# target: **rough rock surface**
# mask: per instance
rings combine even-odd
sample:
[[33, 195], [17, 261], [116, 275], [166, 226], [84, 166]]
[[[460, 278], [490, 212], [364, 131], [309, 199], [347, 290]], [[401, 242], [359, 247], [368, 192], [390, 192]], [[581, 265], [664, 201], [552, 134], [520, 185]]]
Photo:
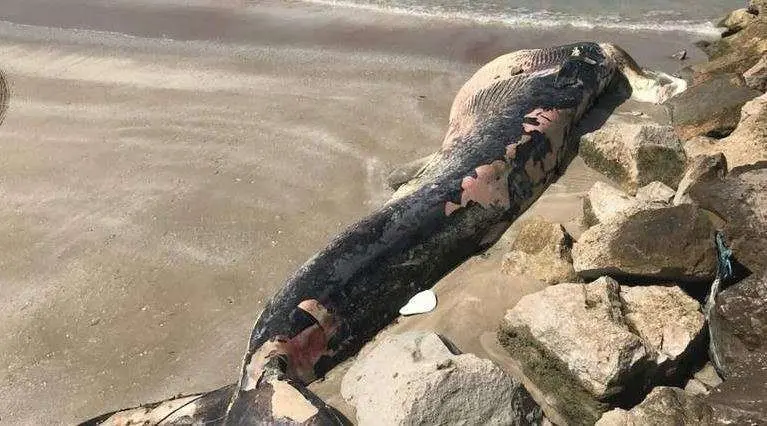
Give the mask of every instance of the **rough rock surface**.
[[746, 86], [740, 74], [724, 74], [715, 76], [697, 85], [691, 87], [679, 95], [671, 99], [665, 104], [669, 110], [673, 127], [680, 139], [685, 141], [696, 136], [705, 135], [720, 137], [726, 136], [735, 129], [739, 121], [741, 109], [745, 103], [762, 94]]
[[676, 187], [684, 170], [685, 156], [681, 143], [670, 126], [660, 125], [648, 118], [640, 116], [616, 115], [610, 117], [600, 129], [582, 136], [579, 153], [587, 164], [619, 183], [632, 194], [640, 187], [658, 180], [671, 187]]
[[635, 197], [638, 201], [645, 202], [651, 202], [668, 203], [675, 197], [675, 190], [660, 182], [656, 181], [648, 184], [638, 189]]
[[[767, 162], [762, 162], [752, 166], [745, 166], [734, 169], [724, 178], [702, 180], [692, 185], [686, 193], [702, 208], [714, 213], [725, 222], [722, 229], [738, 261], [748, 269], [757, 273], [767, 268], [767, 209]], [[578, 271], [576, 251], [580, 242], [573, 249], [574, 263]]]
[[723, 153], [727, 159], [728, 165], [730, 169], [740, 166], [754, 164], [760, 161], [767, 161], [767, 93], [746, 103], [741, 110], [740, 120], [737, 127], [732, 134], [716, 143], [715, 149]]
[[709, 395], [705, 397], [705, 401], [713, 410], [715, 425], [762, 425], [767, 424], [767, 367], [767, 353], [763, 351], [754, 351], [749, 358], [741, 364], [739, 369], [727, 377], [723, 383], [710, 391]]
[[710, 61], [695, 65], [689, 68], [692, 74], [692, 84], [697, 85], [719, 74], [726, 73], [741, 75], [756, 64], [767, 51], [767, 19], [760, 17], [739, 32], [707, 45], [702, 49], [709, 55]]
[[763, 92], [767, 92], [767, 55], [761, 57], [759, 62], [743, 73], [743, 76], [747, 86], [753, 89]]
[[638, 211], [624, 218], [595, 226], [585, 231], [574, 245], [572, 253], [574, 269], [582, 276], [587, 279], [604, 275], [641, 277], [648, 278], [711, 282], [714, 276], [716, 264], [716, 255], [712, 242], [714, 226], [709, 217], [693, 205], [683, 204], [678, 206]]
[[678, 205], [684, 203], [689, 203], [693, 200], [686, 194], [693, 185], [710, 180], [724, 177], [727, 172], [727, 165], [726, 160], [723, 154], [718, 153], [711, 155], [700, 155], [692, 158], [688, 163], [687, 168], [674, 197], [673, 204]]
[[710, 324], [712, 340], [712, 349], [715, 353], [725, 374], [731, 374], [747, 361], [754, 352], [760, 351], [767, 354], [767, 271], [760, 274], [754, 274], [720, 293], [716, 298], [716, 304], [710, 318]]
[[623, 191], [601, 182], [596, 182], [589, 191], [587, 196], [583, 200], [583, 221], [585, 226], [590, 227], [598, 224], [611, 222], [635, 210], [639, 204], [635, 198], [630, 196]]
[[733, 34], [743, 29], [757, 19], [757, 16], [753, 14], [746, 8], [741, 8], [731, 12], [720, 21], [717, 26], [722, 27], [727, 29], [727, 33]]
[[749, 10], [756, 12], [757, 15], [764, 17], [767, 13], [767, 0], [750, 0], [749, 5]]
[[561, 284], [524, 297], [514, 308], [508, 311], [499, 331], [499, 340], [522, 367], [526, 376], [548, 395], [562, 415], [577, 424], [594, 422], [604, 408], [598, 401], [621, 398], [624, 393], [634, 395], [641, 392], [650, 384], [665, 377], [669, 370], [679, 371], [692, 353], [701, 348], [704, 320], [698, 303], [676, 287], [622, 287], [614, 280], [605, 277], [588, 284]]
[[489, 360], [483, 360], [471, 354], [454, 355], [437, 334], [425, 332], [410, 332], [401, 335], [384, 337], [381, 342], [359, 358], [343, 378], [341, 392], [348, 402], [356, 406], [358, 423], [366, 425], [468, 424], [529, 424], [541, 421], [542, 412], [522, 386]]
[[595, 425], [600, 426], [641, 426], [690, 425], [711, 425], [713, 416], [712, 409], [706, 404], [699, 397], [687, 394], [683, 389], [662, 386], [654, 388], [643, 402], [630, 410], [616, 409], [604, 414]]
[[571, 251], [574, 240], [567, 232], [562, 225], [549, 222], [538, 215], [526, 221], [522, 224], [518, 235], [512, 244], [512, 249], [503, 260], [502, 269], [504, 273], [515, 275], [527, 275], [537, 279], [547, 284], [556, 284], [562, 282], [574, 281], [578, 278], [573, 268], [572, 263]]
[[657, 353], [655, 360], [660, 365], [668, 360], [676, 360], [683, 355], [690, 347], [691, 342], [696, 342], [701, 338], [705, 323], [705, 319], [700, 310], [700, 304], [685, 293], [678, 287], [642, 286], [632, 287], [622, 286], [621, 291], [625, 320], [632, 330], [636, 334]]

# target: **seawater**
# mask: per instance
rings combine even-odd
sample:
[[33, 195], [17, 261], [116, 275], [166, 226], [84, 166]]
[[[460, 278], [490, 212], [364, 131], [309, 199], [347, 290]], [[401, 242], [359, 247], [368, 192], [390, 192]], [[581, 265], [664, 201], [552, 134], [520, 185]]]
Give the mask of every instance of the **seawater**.
[[714, 26], [720, 17], [729, 11], [746, 5], [746, 1], [720, 0], [619, 0], [615, 1], [601, 0], [519, 0], [511, 1], [489, 0], [482, 1], [462, 0], [306, 0], [307, 3], [322, 4], [330, 6], [358, 8], [394, 13], [452, 19], [466, 19], [480, 22], [497, 23], [520, 27], [550, 27], [569, 26], [577, 28], [594, 28], [663, 31], [679, 31], [702, 34], [717, 34], [721, 31]]

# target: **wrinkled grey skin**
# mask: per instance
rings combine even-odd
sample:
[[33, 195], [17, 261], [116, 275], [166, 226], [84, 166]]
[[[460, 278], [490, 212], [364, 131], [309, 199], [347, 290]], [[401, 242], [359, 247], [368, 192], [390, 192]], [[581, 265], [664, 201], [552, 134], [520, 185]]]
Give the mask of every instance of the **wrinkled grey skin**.
[[[181, 409], [166, 406], [167, 413], [154, 413], [153, 421], [176, 425], [209, 422], [217, 424], [340, 424], [344, 420], [304, 387], [353, 354], [398, 316], [398, 309], [416, 293], [429, 288], [458, 265], [492, 245], [516, 218], [523, 213], [562, 172], [576, 151], [575, 141], [570, 137], [575, 125], [615, 76], [642, 73], [627, 54], [615, 46], [593, 43], [579, 43], [552, 48], [513, 52], [485, 66], [459, 92], [451, 112], [449, 128], [441, 150], [434, 155], [414, 180], [403, 185], [390, 203], [348, 228], [295, 272], [262, 312], [252, 332], [239, 383], [185, 401]], [[138, 419], [162, 408], [162, 404], [104, 415], [85, 424], [116, 424], [129, 418]]]

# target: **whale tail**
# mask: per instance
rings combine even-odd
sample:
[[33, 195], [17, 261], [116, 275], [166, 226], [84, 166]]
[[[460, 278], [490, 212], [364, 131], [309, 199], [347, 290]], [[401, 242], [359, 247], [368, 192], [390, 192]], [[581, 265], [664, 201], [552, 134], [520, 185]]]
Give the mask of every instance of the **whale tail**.
[[632, 90], [631, 98], [637, 101], [659, 104], [664, 103], [669, 99], [683, 92], [687, 89], [687, 82], [683, 79], [677, 78], [659, 71], [648, 70], [641, 68], [635, 60], [624, 50], [615, 44], [609, 43], [600, 43], [600, 46], [606, 54], [610, 55], [616, 63], [618, 71], [626, 78]]

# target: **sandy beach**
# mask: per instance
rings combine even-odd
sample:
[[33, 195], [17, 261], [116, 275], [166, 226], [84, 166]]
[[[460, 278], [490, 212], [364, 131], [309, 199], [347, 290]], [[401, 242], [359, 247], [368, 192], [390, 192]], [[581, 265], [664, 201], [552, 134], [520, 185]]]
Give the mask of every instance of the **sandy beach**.
[[[343, 228], [382, 204], [391, 194], [384, 182], [391, 167], [431, 153], [440, 146], [451, 101], [458, 88], [482, 63], [511, 50], [593, 39], [618, 43], [646, 67], [672, 72], [682, 65], [669, 55], [686, 47], [693, 62], [704, 58], [690, 45], [699, 35], [575, 30], [544, 31], [329, 8], [297, 2], [266, 1], [247, 6], [242, 2], [157, 3], [4, 0], [0, 8], [0, 67], [8, 74], [14, 95], [0, 137], [0, 424], [71, 424], [102, 413], [180, 394], [208, 390], [234, 381], [250, 329], [262, 305], [287, 275]], [[519, 297], [543, 286], [535, 281], [501, 275], [495, 267], [503, 246], [466, 263], [436, 286], [440, 304], [435, 313], [402, 321], [397, 328], [428, 328], [446, 334], [461, 350], [484, 353], [479, 339]], [[562, 179], [529, 212], [563, 223], [577, 238], [580, 197], [600, 176], [576, 159]], [[329, 402], [341, 405], [334, 386], [338, 372], [314, 386]]]

